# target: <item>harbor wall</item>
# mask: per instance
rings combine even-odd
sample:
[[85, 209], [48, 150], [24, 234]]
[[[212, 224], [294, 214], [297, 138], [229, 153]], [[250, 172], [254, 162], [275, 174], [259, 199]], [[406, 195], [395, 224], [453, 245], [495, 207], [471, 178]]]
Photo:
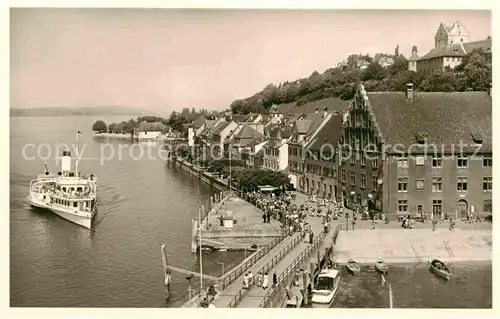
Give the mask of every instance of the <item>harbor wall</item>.
[[131, 134], [112, 133], [98, 133], [94, 132], [93, 137], [96, 138], [107, 138], [116, 139], [129, 140], [133, 140], [133, 135]]
[[170, 164], [183, 170], [189, 173], [189, 174], [198, 178], [205, 183], [211, 186], [220, 191], [227, 191], [228, 187], [227, 183], [217, 178], [211, 174], [200, 169], [194, 165], [186, 162], [181, 159], [177, 158], [172, 158], [168, 160]]

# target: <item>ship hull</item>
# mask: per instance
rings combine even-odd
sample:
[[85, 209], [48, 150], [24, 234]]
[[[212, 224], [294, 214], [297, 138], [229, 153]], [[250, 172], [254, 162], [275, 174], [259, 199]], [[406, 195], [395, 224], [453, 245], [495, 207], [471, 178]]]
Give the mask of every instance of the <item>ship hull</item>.
[[90, 229], [92, 228], [92, 222], [94, 215], [95, 217], [95, 212], [88, 212], [70, 211], [63, 208], [52, 205], [36, 198], [28, 195], [27, 200], [31, 206], [51, 211], [62, 218], [80, 226]]

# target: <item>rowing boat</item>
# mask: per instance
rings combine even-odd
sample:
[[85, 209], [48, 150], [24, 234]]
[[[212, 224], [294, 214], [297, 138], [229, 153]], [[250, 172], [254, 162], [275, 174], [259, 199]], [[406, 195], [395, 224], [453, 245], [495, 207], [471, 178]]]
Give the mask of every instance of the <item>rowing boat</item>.
[[350, 259], [347, 264], [346, 267], [351, 274], [356, 275], [360, 273], [361, 267], [359, 263], [358, 263], [354, 260]]

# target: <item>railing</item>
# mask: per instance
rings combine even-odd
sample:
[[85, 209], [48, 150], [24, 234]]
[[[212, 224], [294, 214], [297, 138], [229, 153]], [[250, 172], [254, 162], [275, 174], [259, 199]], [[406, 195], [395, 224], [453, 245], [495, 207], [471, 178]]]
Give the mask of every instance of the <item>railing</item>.
[[[278, 263], [299, 243], [304, 239], [304, 232], [298, 236], [290, 243], [285, 247], [274, 257], [260, 269], [255, 273], [264, 273], [268, 272]], [[229, 302], [228, 308], [235, 308], [240, 303], [243, 298], [243, 293], [247, 290], [242, 288], [238, 292], [233, 299]], [[320, 234], [317, 238], [321, 236]]]
[[[288, 287], [291, 281], [295, 275], [298, 269], [309, 259], [311, 254], [318, 249], [320, 245], [323, 241], [326, 235], [327, 234], [323, 232], [314, 240], [312, 245], [308, 247], [286, 268], [282, 274], [278, 277], [276, 286], [271, 289], [265, 294], [263, 299], [261, 303], [259, 304], [259, 308], [266, 308], [271, 307], [276, 304], [282, 304], [283, 300], [286, 297], [283, 293], [285, 287]], [[342, 225], [338, 225], [334, 230], [332, 239], [334, 245], [335, 243], [340, 230], [342, 229]]]
[[[220, 290], [223, 290], [231, 284], [238, 278], [242, 275], [257, 262], [271, 250], [279, 244], [286, 238], [289, 236], [289, 232], [286, 232], [273, 240], [273, 241], [261, 249], [256, 252], [245, 261], [235, 268], [234, 268], [228, 272], [218, 281], [217, 285]], [[198, 303], [197, 298], [201, 300], [203, 295], [206, 291], [202, 291], [198, 288], [199, 289], [193, 289], [192, 300], [187, 303], [191, 305]]]

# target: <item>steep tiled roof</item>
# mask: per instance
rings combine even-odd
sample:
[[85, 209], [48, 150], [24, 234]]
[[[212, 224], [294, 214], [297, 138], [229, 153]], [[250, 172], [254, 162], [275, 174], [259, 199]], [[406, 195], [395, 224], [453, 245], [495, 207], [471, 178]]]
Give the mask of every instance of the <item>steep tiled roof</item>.
[[252, 115], [251, 114], [247, 114], [245, 115], [233, 115], [232, 120], [234, 120], [236, 122], [244, 122], [248, 120]]
[[208, 128], [212, 128], [216, 121], [214, 120], [206, 120], [206, 127]]
[[301, 113], [291, 113], [286, 117], [284, 118], [284, 122], [286, 125], [290, 125], [294, 122], [298, 120], [304, 115]]
[[466, 53], [468, 53], [475, 49], [482, 49], [487, 53], [491, 53], [492, 51], [492, 42], [491, 38], [486, 40], [477, 41], [473, 42], [463, 43], [464, 48], [466, 51]]
[[[322, 146], [326, 144], [333, 145], [331, 146], [336, 147], [337, 140], [341, 137], [342, 133], [342, 123], [343, 117], [340, 113], [336, 115], [332, 115], [328, 120], [318, 132], [313, 141], [309, 144], [309, 148], [313, 150], [320, 151]], [[332, 151], [332, 147], [327, 147], [323, 150], [331, 152]]]
[[465, 144], [473, 144], [474, 140], [470, 134], [480, 134], [483, 139], [483, 145], [490, 148], [492, 144], [492, 99], [486, 92], [459, 92], [443, 93], [439, 92], [421, 93], [414, 93], [414, 101], [408, 101], [405, 93], [397, 92], [375, 92], [368, 94], [369, 102], [386, 143], [392, 145], [400, 144], [407, 146], [416, 144], [416, 134], [422, 134], [427, 135], [427, 144], [449, 147], [454, 144], [458, 148], [461, 140]]
[[292, 113], [313, 113], [317, 108], [319, 113], [323, 112], [326, 106], [328, 112], [342, 112], [347, 110], [349, 106], [349, 102], [340, 99], [335, 97], [331, 97], [315, 101], [309, 102], [299, 106], [297, 106], [293, 109]]
[[233, 138], [240, 139], [252, 139], [261, 138], [265, 136], [253, 128], [250, 126], [246, 125], [242, 125], [242, 127], [233, 137]]
[[440, 57], [459, 57], [463, 56], [467, 53], [471, 52], [474, 49], [483, 49], [487, 54], [492, 52], [492, 39], [487, 39], [485, 40], [477, 41], [458, 44], [451, 46], [445, 46], [434, 48], [425, 55], [419, 59], [422, 60], [430, 59]]
[[418, 60], [425, 60], [440, 57], [460, 57], [465, 55], [465, 53], [460, 44], [456, 44], [458, 45], [449, 46], [445, 46], [437, 47], [434, 48]]
[[212, 134], [220, 134], [222, 130], [224, 130], [229, 124], [230, 123], [225, 121], [220, 123], [212, 129]]
[[307, 134], [307, 131], [308, 133], [313, 121], [308, 119], [306, 120], [297, 120], [295, 123], [298, 135], [299, 134]]
[[261, 122], [265, 125], [266, 124], [271, 120], [272, 116], [269, 114], [264, 114], [263, 113], [262, 118]]
[[285, 114], [285, 116], [291, 113], [293, 114], [298, 113], [313, 113], [317, 108], [319, 112], [323, 112], [323, 111], [326, 106], [329, 112], [342, 112], [347, 110], [350, 102], [339, 99], [335, 97], [330, 97], [306, 103], [302, 105], [297, 105], [296, 102], [282, 104], [278, 105], [279, 112]]
[[312, 113], [310, 114], [305, 114], [305, 120], [311, 120], [312, 122], [309, 128], [307, 135], [309, 135], [315, 132], [319, 127], [323, 121], [323, 114], [321, 113]]

